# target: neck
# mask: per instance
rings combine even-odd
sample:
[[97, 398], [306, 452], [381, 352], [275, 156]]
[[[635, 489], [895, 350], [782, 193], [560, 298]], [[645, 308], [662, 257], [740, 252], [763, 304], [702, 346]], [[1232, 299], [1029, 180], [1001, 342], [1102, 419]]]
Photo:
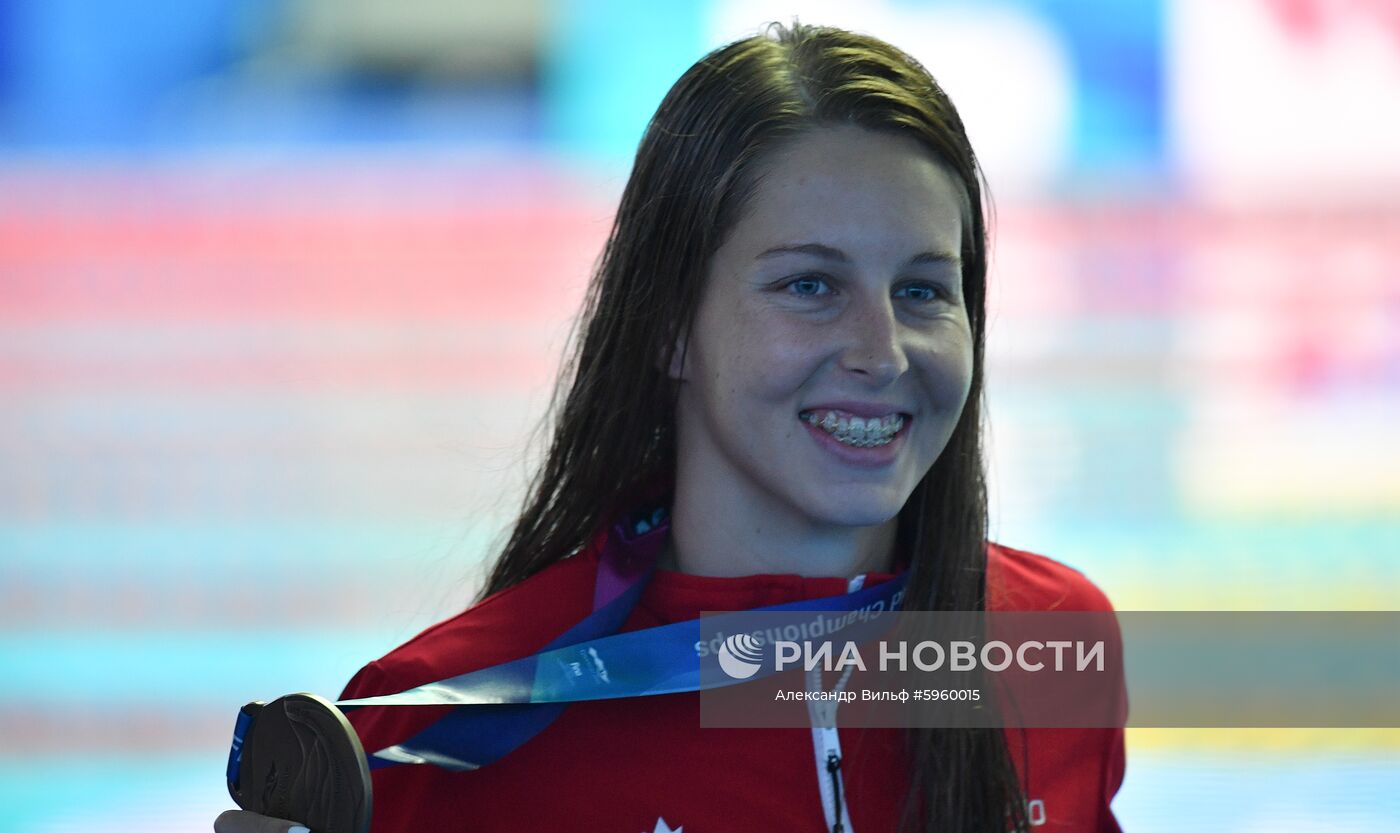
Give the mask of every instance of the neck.
[[678, 481], [671, 513], [671, 540], [659, 566], [701, 576], [729, 577], [762, 574], [795, 574], [806, 577], [849, 577], [868, 572], [888, 572], [892, 569], [897, 519], [869, 527], [818, 526], [787, 513], [755, 511], [752, 506], [735, 507], [714, 489], [687, 489], [684, 477]]

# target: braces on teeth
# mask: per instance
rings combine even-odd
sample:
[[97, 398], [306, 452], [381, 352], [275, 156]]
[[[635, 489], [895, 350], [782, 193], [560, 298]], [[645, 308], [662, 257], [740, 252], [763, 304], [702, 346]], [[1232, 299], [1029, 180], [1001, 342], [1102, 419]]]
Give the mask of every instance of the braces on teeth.
[[880, 418], [863, 419], [859, 417], [846, 418], [828, 410], [821, 418], [814, 412], [807, 411], [800, 415], [802, 419], [812, 425], [821, 428], [840, 443], [865, 448], [882, 446], [891, 442], [903, 425], [903, 416], [898, 414]]

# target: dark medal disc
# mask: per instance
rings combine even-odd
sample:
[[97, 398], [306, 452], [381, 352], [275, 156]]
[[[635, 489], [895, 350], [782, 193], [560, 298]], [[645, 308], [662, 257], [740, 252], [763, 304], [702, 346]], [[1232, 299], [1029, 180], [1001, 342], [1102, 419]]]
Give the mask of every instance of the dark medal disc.
[[343, 713], [326, 699], [312, 694], [303, 693], [284, 696], [266, 704], [250, 703], [242, 711], [252, 719], [243, 738], [239, 762], [229, 778], [229, 792], [240, 808], [268, 816], [292, 820], [308, 826], [315, 833], [368, 833], [370, 827], [372, 791], [367, 759], [357, 735]]

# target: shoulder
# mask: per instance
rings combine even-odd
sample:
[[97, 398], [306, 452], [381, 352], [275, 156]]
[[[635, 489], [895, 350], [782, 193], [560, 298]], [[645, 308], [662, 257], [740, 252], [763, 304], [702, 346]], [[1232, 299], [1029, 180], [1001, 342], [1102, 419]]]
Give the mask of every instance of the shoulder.
[[1081, 572], [1045, 556], [992, 542], [988, 542], [988, 609], [1008, 611], [1108, 611], [1113, 609], [1107, 595]]
[[[1126, 768], [1123, 728], [1006, 728], [1005, 733], [1034, 814], [1082, 829], [1100, 831], [1120, 831], [1110, 803], [1121, 785]], [[1105, 593], [1081, 572], [1044, 555], [988, 542], [988, 610], [1042, 612], [1046, 611], [1111, 612], [1113, 608]], [[1114, 695], [1126, 714], [1126, 692], [1118, 665]], [[1113, 622], [1108, 638], [1118, 643], [1117, 624]], [[1026, 695], [1033, 698], [1038, 692], [1032, 689]], [[1025, 756], [1013, 754], [1022, 749]]]
[[[589, 611], [596, 568], [596, 551], [587, 549], [479, 602], [463, 612], [433, 626], [363, 668], [348, 682], [341, 696], [341, 700], [391, 694], [535, 653]], [[371, 752], [408, 739], [451, 710], [447, 705], [408, 709], [372, 706], [353, 710], [348, 716], [367, 751]]]
[[345, 699], [392, 693], [504, 662], [538, 651], [589, 611], [598, 556], [590, 547], [516, 584], [492, 595], [464, 611], [430, 627], [362, 669], [348, 684], [343, 695]]

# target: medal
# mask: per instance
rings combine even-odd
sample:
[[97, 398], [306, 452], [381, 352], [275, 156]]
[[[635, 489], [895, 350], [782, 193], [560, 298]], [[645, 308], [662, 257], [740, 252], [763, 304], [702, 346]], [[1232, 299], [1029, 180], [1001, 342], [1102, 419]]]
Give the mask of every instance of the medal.
[[228, 768], [229, 793], [240, 807], [258, 814], [295, 821], [309, 827], [315, 833], [368, 833], [370, 826], [372, 790], [367, 760], [358, 736], [342, 712], [326, 699], [307, 693], [286, 695], [269, 703], [251, 702], [240, 711]]

